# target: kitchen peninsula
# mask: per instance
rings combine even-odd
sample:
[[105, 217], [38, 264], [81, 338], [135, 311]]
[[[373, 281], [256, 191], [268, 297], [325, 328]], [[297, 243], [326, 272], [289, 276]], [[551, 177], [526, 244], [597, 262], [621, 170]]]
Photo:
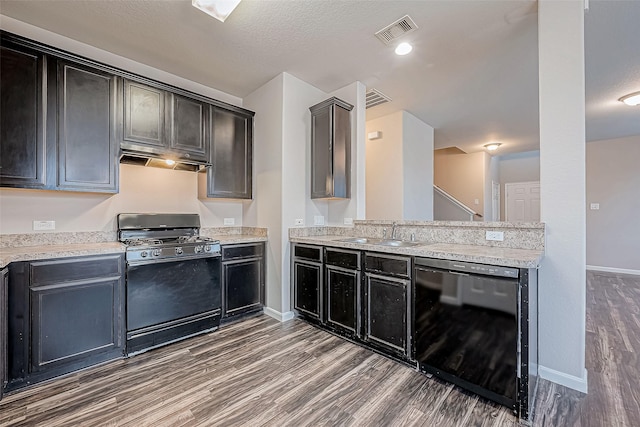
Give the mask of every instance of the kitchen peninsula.
[[510, 408], [521, 419], [527, 420], [532, 412], [538, 375], [537, 360], [537, 270], [544, 252], [544, 223], [510, 223], [390, 221], [356, 221], [354, 227], [318, 227], [290, 229], [294, 306], [299, 316], [312, 324], [426, 373], [435, 375]]

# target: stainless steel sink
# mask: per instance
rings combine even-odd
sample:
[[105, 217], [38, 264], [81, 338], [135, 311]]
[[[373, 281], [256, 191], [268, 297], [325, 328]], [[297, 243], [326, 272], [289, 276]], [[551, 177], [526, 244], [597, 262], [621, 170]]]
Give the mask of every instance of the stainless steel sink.
[[374, 238], [363, 238], [354, 237], [352, 238], [348, 238], [339, 240], [342, 242], [348, 243], [369, 244], [378, 244], [383, 241], [382, 239]]
[[375, 244], [384, 246], [397, 247], [410, 247], [420, 245], [423, 243], [417, 242], [410, 242], [398, 240], [383, 240]]
[[420, 245], [424, 243], [419, 242], [410, 242], [392, 239], [367, 238], [363, 237], [362, 238], [354, 237], [339, 240], [342, 242], [351, 243], [366, 244], [370, 244], [383, 246], [398, 247], [410, 247]]

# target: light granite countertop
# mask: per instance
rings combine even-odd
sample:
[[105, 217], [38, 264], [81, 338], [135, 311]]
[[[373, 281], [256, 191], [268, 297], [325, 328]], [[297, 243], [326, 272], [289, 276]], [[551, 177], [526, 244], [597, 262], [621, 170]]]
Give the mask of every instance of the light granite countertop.
[[[106, 254], [117, 253], [124, 253], [126, 249], [125, 245], [119, 242], [95, 242], [91, 243], [75, 243], [53, 244], [46, 244], [26, 246], [14, 246], [0, 247], [0, 268], [3, 268], [12, 262], [28, 261], [57, 258]], [[218, 240], [224, 245], [259, 242], [267, 241], [267, 237], [262, 235], [244, 234], [234, 234], [230, 235], [210, 235], [206, 236]]]
[[91, 243], [69, 244], [8, 247], [0, 248], [0, 265], [2, 268], [12, 262], [38, 260], [65, 257], [83, 256], [92, 255], [118, 253], [125, 253], [125, 245], [119, 242], [101, 242], [99, 243]]
[[342, 236], [328, 235], [324, 236], [290, 237], [291, 242], [335, 247], [376, 252], [452, 260], [511, 267], [524, 268], [537, 268], [544, 254], [542, 250], [508, 248], [447, 243], [436, 243], [422, 242], [418, 245], [410, 247], [391, 247], [372, 244], [362, 244], [342, 241], [350, 237]]

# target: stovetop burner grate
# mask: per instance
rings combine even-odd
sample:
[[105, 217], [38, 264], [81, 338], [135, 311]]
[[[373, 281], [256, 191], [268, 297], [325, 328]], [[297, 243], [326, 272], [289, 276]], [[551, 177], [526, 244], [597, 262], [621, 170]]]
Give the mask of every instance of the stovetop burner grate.
[[128, 239], [124, 241], [125, 245], [132, 247], [138, 246], [149, 245], [159, 245], [163, 244], [163, 241], [159, 239], [143, 238], [140, 238], [136, 239]]

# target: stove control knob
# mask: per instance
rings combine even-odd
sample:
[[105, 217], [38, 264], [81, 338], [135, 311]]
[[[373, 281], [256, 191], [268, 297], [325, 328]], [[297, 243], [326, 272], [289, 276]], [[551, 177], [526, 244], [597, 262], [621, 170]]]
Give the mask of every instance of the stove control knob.
[[161, 252], [161, 250], [159, 249], [154, 249], [152, 253], [153, 256], [160, 256]]
[[211, 252], [211, 245], [205, 245], [204, 250], [207, 252]]
[[202, 253], [203, 251], [203, 246], [199, 245], [198, 245], [194, 247], [194, 252], [197, 253]]
[[147, 257], [148, 254], [147, 251], [143, 251], [139, 254], [144, 258]]
[[178, 255], [179, 255], [183, 254], [183, 250], [182, 247], [176, 247], [175, 250], [175, 254]]

